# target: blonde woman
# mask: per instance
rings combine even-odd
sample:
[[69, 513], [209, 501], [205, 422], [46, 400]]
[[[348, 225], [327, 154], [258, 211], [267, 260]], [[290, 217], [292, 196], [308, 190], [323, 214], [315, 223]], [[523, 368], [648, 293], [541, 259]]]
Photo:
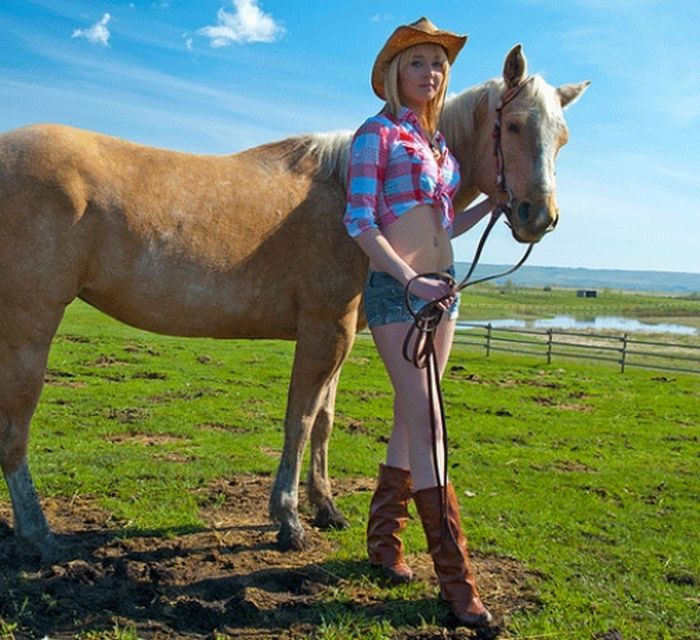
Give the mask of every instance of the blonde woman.
[[[460, 522], [459, 507], [451, 483], [443, 493], [440, 486], [445, 464], [441, 441], [434, 442], [431, 426], [431, 399], [424, 372], [403, 359], [402, 346], [413, 319], [404, 302], [404, 290], [408, 282], [414, 306], [438, 300], [444, 315], [434, 336], [439, 372], [443, 373], [453, 339], [459, 301], [449, 281], [434, 277], [417, 277], [421, 273], [447, 272], [454, 276], [451, 239], [469, 229], [493, 209], [488, 200], [468, 210], [454, 214], [452, 199], [459, 187], [459, 168], [437, 127], [446, 92], [450, 67], [468, 37], [438, 29], [429, 19], [422, 19], [396, 29], [379, 53], [372, 71], [371, 82], [376, 95], [386, 102], [384, 108], [359, 128], [352, 141], [348, 179], [348, 199], [344, 222], [349, 233], [369, 258], [370, 267], [364, 292], [365, 313], [375, 343], [394, 388], [394, 420], [385, 463], [380, 465], [378, 483], [370, 505], [367, 541], [370, 562], [394, 582], [407, 582], [414, 576], [405, 562], [400, 534], [408, 519], [407, 503], [413, 498], [423, 525], [443, 598], [449, 602], [459, 622], [474, 628], [488, 625], [493, 619], [479, 597]], [[442, 437], [438, 428], [436, 441]]]

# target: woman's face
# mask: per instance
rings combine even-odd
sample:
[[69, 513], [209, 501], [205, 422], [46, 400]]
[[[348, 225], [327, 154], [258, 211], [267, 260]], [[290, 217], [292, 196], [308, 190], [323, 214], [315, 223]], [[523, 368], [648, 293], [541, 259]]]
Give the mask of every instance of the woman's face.
[[415, 46], [408, 50], [408, 60], [399, 71], [399, 87], [402, 103], [418, 114], [422, 113], [427, 104], [437, 96], [444, 78], [444, 66], [446, 59], [445, 51], [438, 45], [428, 44], [422, 44]]

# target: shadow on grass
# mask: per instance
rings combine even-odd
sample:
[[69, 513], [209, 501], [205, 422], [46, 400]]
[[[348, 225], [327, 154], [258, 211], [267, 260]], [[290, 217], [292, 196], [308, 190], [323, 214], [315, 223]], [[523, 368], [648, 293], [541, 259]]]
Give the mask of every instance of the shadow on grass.
[[449, 625], [448, 607], [437, 601], [429, 589], [412, 586], [388, 588], [363, 560], [329, 560], [329, 542], [307, 552], [281, 554], [272, 542], [276, 526], [251, 525], [178, 531], [168, 530], [157, 536], [121, 531], [82, 531], [56, 536], [71, 551], [63, 561], [43, 567], [36, 558], [18, 553], [12, 530], [0, 522], [0, 619], [17, 624], [22, 633], [16, 637], [75, 635], [85, 631], [109, 631], [116, 625], [134, 628], [140, 637], [161, 634], [185, 638], [220, 633], [235, 637], [254, 632], [256, 638], [313, 637], [319, 628], [346, 632], [345, 637], [363, 638], [364, 631], [376, 626], [408, 631], [391, 635], [398, 638], [467, 638], [476, 636], [463, 631], [435, 632], [435, 627]]

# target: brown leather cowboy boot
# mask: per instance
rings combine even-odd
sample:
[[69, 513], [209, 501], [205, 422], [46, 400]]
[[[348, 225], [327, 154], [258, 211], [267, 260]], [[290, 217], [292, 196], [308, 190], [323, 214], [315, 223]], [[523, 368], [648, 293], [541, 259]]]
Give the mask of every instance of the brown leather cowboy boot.
[[446, 524], [449, 529], [444, 531], [441, 516], [441, 489], [437, 487], [420, 490], [413, 495], [421, 519], [428, 543], [428, 549], [432, 557], [435, 570], [438, 578], [443, 599], [450, 603], [454, 614], [461, 624], [474, 628], [484, 627], [490, 624], [492, 617], [479, 598], [475, 578], [468, 555], [467, 542], [461, 528], [459, 508], [453, 486], [447, 484]]
[[405, 583], [413, 580], [413, 573], [405, 562], [403, 555], [403, 545], [399, 535], [405, 527], [409, 518], [408, 505], [412, 491], [410, 471], [380, 464], [377, 485], [371, 501], [367, 533], [367, 546], [370, 564], [381, 568], [386, 578], [396, 583]]

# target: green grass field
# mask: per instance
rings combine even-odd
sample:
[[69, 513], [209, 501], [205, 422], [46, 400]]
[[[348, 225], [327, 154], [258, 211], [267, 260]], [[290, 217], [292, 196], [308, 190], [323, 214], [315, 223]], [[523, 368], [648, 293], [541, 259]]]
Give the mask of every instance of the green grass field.
[[[444, 384], [451, 440], [451, 477], [460, 494], [464, 522], [472, 547], [480, 553], [513, 558], [530, 572], [538, 606], [508, 615], [502, 638], [612, 639], [616, 629], [624, 640], [697, 640], [700, 636], [700, 489], [699, 424], [700, 378], [691, 375], [630, 371], [623, 375], [606, 366], [559, 362], [551, 366], [520, 356], [483, 356], [479, 350], [455, 349]], [[195, 489], [233, 473], [274, 474], [283, 437], [281, 426], [294, 344], [284, 342], [187, 340], [145, 334], [116, 323], [79, 302], [71, 306], [52, 349], [46, 387], [33, 424], [30, 459], [38, 491], [44, 496], [94, 495], [124, 534], [152, 531], [172, 536], [201, 526]], [[360, 335], [341, 378], [330, 460], [332, 477], [374, 477], [390, 427], [391, 389], [369, 338]], [[364, 615], [354, 618], [342, 605], [363, 589], [379, 589], [367, 576], [348, 569], [339, 585], [322, 595], [329, 615], [316, 631], [315, 638], [391, 638], [408, 632], [397, 622]], [[356, 493], [338, 499], [352, 526], [349, 530], [325, 534], [335, 541], [338, 570], [364, 560], [364, 527], [369, 493]], [[383, 590], [387, 601], [425, 598], [424, 587], [413, 586]], [[425, 546], [416, 520], [405, 534], [408, 546], [418, 551]], [[494, 296], [499, 304], [517, 304], [494, 290], [472, 294], [475, 300]], [[427, 621], [420, 637], [440, 637], [440, 621]], [[153, 435], [153, 446], [145, 447], [124, 437], [138, 434]], [[13, 638], [13, 620], [0, 621], [0, 638]], [[697, 301], [680, 301], [681, 316], [697, 312]], [[0, 500], [8, 500], [3, 484]]]

